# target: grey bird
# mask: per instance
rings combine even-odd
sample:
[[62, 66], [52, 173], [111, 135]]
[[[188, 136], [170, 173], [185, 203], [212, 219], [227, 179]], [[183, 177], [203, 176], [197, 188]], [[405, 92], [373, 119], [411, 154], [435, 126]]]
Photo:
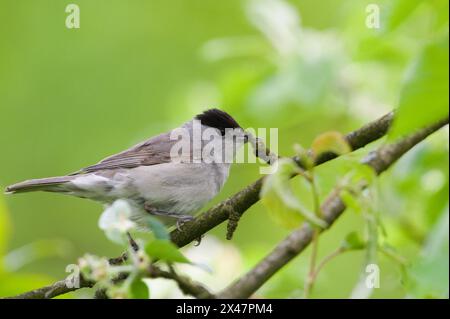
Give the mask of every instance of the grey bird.
[[[235, 120], [226, 112], [216, 109], [210, 109], [198, 115], [178, 128], [151, 138], [124, 151], [106, 158], [96, 164], [89, 166], [69, 175], [63, 176], [29, 180], [6, 187], [6, 193], [10, 194], [37, 191], [55, 192], [95, 200], [108, 206], [120, 199], [126, 200], [132, 209], [131, 219], [144, 227], [144, 217], [149, 214], [156, 215], [169, 225], [187, 221], [210, 200], [217, 195], [228, 178], [231, 161], [224, 154], [233, 157], [237, 151], [248, 139], [247, 134]], [[180, 144], [182, 133], [187, 134], [188, 146]], [[196, 127], [200, 129], [202, 136], [200, 143], [196, 140]], [[207, 139], [203, 139], [206, 133]]]

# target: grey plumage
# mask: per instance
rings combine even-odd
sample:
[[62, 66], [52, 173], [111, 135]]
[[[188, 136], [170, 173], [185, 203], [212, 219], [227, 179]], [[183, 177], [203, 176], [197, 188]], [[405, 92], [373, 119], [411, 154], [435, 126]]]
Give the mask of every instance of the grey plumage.
[[177, 142], [170, 139], [170, 133], [163, 133], [141, 143], [140, 143], [129, 149], [106, 158], [94, 165], [89, 166], [73, 174], [88, 173], [107, 169], [128, 168], [133, 168], [141, 165], [146, 166], [171, 162], [170, 153], [170, 148]]
[[58, 191], [58, 186], [66, 183], [72, 180], [75, 177], [69, 176], [64, 176], [60, 177], [55, 177], [29, 180], [12, 185], [8, 186], [6, 189], [6, 194], [18, 193], [43, 190], [41, 191]]
[[[6, 187], [6, 193], [18, 193], [34, 191], [44, 191], [61, 193], [94, 200], [110, 206], [116, 199], [125, 199], [133, 209], [132, 218], [138, 222], [148, 213], [172, 217], [164, 220], [173, 222], [173, 217], [191, 215], [197, 211], [218, 193], [228, 177], [230, 164], [218, 161], [207, 163], [203, 160], [199, 163], [175, 163], [169, 153], [178, 140], [171, 140], [171, 131], [151, 138], [124, 151], [106, 158], [98, 163], [85, 168], [66, 176], [29, 180]], [[244, 137], [244, 132], [233, 118], [221, 110], [210, 110], [196, 117], [212, 126], [201, 125], [202, 130], [213, 127], [224, 140], [224, 128], [239, 128]], [[193, 121], [190, 121], [181, 126], [192, 133]], [[187, 157], [192, 160], [193, 153], [191, 148]]]

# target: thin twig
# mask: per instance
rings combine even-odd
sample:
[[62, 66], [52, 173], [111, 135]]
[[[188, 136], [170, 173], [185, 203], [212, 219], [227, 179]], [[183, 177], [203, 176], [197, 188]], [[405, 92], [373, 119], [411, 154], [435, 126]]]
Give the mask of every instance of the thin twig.
[[180, 275], [176, 273], [172, 267], [169, 267], [170, 271], [166, 271], [159, 268], [153, 265], [148, 270], [150, 277], [155, 278], [162, 278], [174, 280], [178, 285], [181, 291], [186, 294], [193, 296], [200, 299], [211, 299], [216, 298], [209, 290], [199, 283], [196, 282], [185, 276]]
[[315, 270], [315, 265], [317, 257], [318, 250], [319, 234], [319, 230], [314, 228], [313, 232], [312, 241], [312, 246], [310, 260], [309, 270], [305, 283], [304, 293], [304, 297], [305, 299], [309, 298], [309, 296], [312, 290], [314, 282], [315, 277], [314, 275], [316, 271]]
[[325, 265], [333, 259], [343, 253], [347, 251], [344, 247], [340, 247], [328, 255], [324, 257], [317, 267], [313, 274], [312, 281], [315, 282], [315, 279], [316, 281], [318, 275]]
[[[304, 293], [304, 298], [307, 299], [313, 288], [314, 282], [314, 278], [316, 261], [318, 252], [319, 236], [319, 229], [314, 229], [312, 241], [312, 246], [310, 260], [310, 265], [309, 272], [306, 279]], [[314, 212], [317, 217], [322, 218], [322, 215], [320, 205], [320, 199], [317, 187], [315, 178], [314, 169], [311, 169], [311, 175], [310, 183], [312, 191], [314, 206]]]

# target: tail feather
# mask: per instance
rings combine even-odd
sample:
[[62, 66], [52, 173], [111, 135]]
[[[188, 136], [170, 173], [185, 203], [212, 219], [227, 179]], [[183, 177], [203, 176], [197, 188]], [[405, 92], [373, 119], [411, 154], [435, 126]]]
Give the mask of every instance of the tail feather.
[[5, 194], [9, 194], [26, 192], [37, 191], [59, 191], [63, 190], [62, 184], [63, 185], [69, 182], [74, 179], [74, 176], [63, 176], [59, 177], [55, 177], [29, 180], [8, 186], [5, 190]]

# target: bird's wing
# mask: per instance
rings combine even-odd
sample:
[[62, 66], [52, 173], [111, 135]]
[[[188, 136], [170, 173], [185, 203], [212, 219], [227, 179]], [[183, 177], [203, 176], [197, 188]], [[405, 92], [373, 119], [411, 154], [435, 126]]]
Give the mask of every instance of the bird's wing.
[[178, 141], [170, 139], [170, 133], [164, 133], [151, 138], [124, 151], [106, 158], [96, 164], [84, 168], [77, 172], [73, 173], [73, 175], [79, 174], [90, 173], [102, 170], [129, 168], [133, 168], [139, 166], [147, 166], [171, 162], [170, 153], [170, 148]]

